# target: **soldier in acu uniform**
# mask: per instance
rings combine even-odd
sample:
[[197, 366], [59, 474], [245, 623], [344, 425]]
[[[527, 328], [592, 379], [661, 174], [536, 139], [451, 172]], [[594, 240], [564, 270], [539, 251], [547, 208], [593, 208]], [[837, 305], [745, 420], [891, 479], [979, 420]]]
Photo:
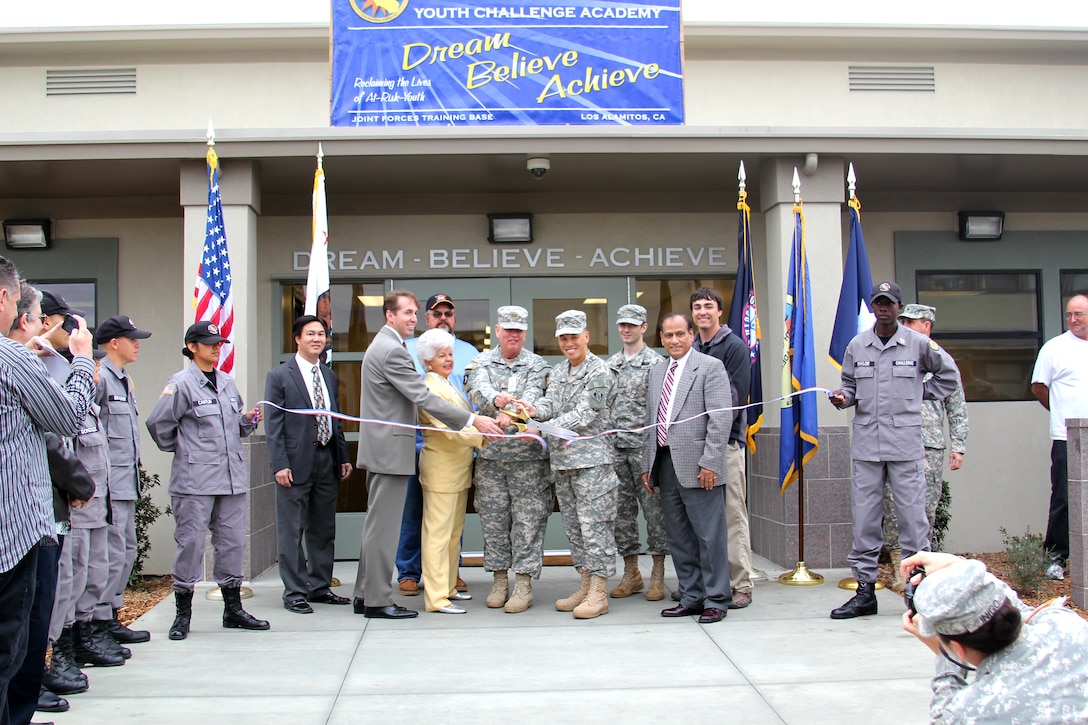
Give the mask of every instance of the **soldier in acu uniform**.
[[[553, 508], [554, 494], [546, 450], [536, 441], [523, 439], [499, 439], [478, 451], [474, 477], [476, 510], [479, 514], [484, 537], [484, 567], [495, 576], [487, 600], [488, 608], [503, 608], [508, 613], [521, 613], [532, 605], [531, 579], [539, 577], [542, 567], [544, 537], [548, 518]], [[508, 427], [512, 420], [506, 411], [515, 412], [516, 400], [533, 403], [544, 394], [550, 366], [541, 356], [523, 349], [528, 312], [520, 306], [503, 306], [498, 309], [495, 330], [500, 347], [478, 354], [466, 371], [465, 387], [470, 399], [482, 414], [498, 418], [500, 427]], [[508, 573], [512, 568], [516, 576], [514, 592], [510, 594]]]
[[[613, 529], [616, 513], [616, 491], [619, 483], [612, 465], [613, 453], [612, 442], [605, 436], [570, 442], [549, 434], [550, 459], [565, 531], [570, 541], [573, 562], [582, 576], [581, 587], [569, 597], [556, 601], [558, 611], [573, 611], [575, 618], [586, 619], [608, 613], [606, 587], [608, 578], [614, 574], [616, 549]], [[603, 360], [588, 351], [589, 338], [584, 311], [570, 310], [556, 316], [556, 336], [566, 359], [554, 368], [544, 397], [525, 407], [530, 416], [570, 430], [581, 436], [592, 436], [608, 429], [615, 395], [613, 374]]]
[[216, 368], [222, 344], [228, 341], [210, 321], [192, 324], [186, 333], [184, 353], [193, 363], [170, 378], [147, 421], [147, 428], [160, 450], [174, 453], [169, 488], [173, 513], [176, 521], [175, 537], [177, 548], [171, 573], [177, 613], [168, 635], [171, 640], [184, 640], [189, 633], [194, 585], [202, 579], [206, 534], [210, 530], [215, 554], [214, 577], [222, 592], [224, 606], [223, 627], [267, 631], [270, 623], [254, 618], [242, 608], [240, 596], [246, 524], [246, 496], [249, 486], [241, 439], [251, 434], [261, 419], [257, 406], [247, 412], [232, 377]]
[[[942, 491], [945, 451], [947, 446], [944, 431], [944, 421], [947, 417], [952, 450], [949, 454], [949, 468], [954, 471], [959, 469], [962, 463], [968, 431], [968, 418], [963, 384], [958, 382], [955, 390], [948, 398], [924, 401], [922, 407], [922, 439], [925, 450], [926, 514], [930, 527], [931, 537], [937, 508]], [[884, 527], [885, 546], [890, 552], [893, 569], [893, 590], [903, 593], [905, 582], [899, 574], [901, 551], [898, 546], [898, 527], [890, 485], [886, 482], [884, 490]], [[901, 324], [930, 338], [935, 318], [936, 308], [919, 304], [907, 304], [898, 318]], [[951, 359], [942, 348], [941, 353]]]
[[[639, 537], [637, 518], [640, 503], [647, 526], [647, 547], [653, 559], [650, 585], [645, 597], [652, 602], [664, 599], [664, 561], [668, 551], [660, 499], [642, 486], [641, 473], [642, 433], [619, 433], [612, 437], [614, 449], [614, 466], [618, 480], [615, 537], [619, 554], [624, 558], [623, 580], [609, 593], [614, 598], [623, 598], [643, 589], [643, 580], [638, 567]], [[617, 327], [625, 348], [608, 359], [608, 365], [615, 374], [617, 392], [609, 427], [631, 431], [644, 425], [649, 370], [664, 361], [663, 357], [645, 343], [643, 337], [647, 329], [647, 310], [640, 305], [628, 304], [618, 310]]]
[[882, 543], [883, 491], [885, 476], [890, 479], [898, 515], [900, 546], [905, 557], [930, 548], [925, 506], [924, 451], [921, 432], [923, 399], [943, 399], [954, 391], [959, 380], [958, 370], [936, 343], [896, 322], [901, 308], [901, 290], [895, 282], [885, 281], [873, 288], [872, 305], [877, 320], [873, 328], [857, 335], [847, 347], [842, 366], [842, 387], [830, 395], [832, 404], [841, 409], [857, 405], [852, 431], [851, 454], [853, 461], [852, 488], [853, 548], [848, 558], [858, 583], [856, 595], [844, 605], [832, 611], [831, 618], [840, 619], [877, 614], [875, 590], [878, 558]]

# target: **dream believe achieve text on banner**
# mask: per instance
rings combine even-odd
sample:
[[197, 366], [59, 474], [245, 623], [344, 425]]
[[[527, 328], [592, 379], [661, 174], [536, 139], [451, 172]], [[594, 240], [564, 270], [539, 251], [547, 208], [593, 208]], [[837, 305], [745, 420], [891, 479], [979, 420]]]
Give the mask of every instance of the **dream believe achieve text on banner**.
[[332, 125], [366, 128], [404, 126], [544, 125], [674, 125], [683, 123], [683, 85], [680, 46], [680, 0], [632, 1], [572, 0], [558, 4], [460, 2], [448, 0], [333, 0]]

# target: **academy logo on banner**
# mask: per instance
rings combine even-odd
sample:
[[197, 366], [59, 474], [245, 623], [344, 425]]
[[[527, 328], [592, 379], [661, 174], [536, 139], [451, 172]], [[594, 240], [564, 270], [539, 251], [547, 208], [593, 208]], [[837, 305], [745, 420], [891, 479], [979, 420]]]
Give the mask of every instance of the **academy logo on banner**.
[[528, 125], [675, 125], [683, 123], [683, 81], [680, 45], [680, 0], [616, 2], [609, 0], [575, 0], [562, 4], [524, 6], [443, 0], [333, 0], [333, 28], [331, 125], [361, 127]]

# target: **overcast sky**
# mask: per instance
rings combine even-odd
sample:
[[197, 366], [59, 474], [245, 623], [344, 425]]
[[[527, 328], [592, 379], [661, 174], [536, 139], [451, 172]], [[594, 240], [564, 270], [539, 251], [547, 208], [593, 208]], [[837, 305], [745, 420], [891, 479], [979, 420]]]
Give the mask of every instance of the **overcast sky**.
[[[689, 21], [718, 21], [742, 23], [806, 23], [990, 27], [1056, 27], [1088, 29], [1088, 2], [1054, 3], [1042, 6], [1008, 0], [909, 0], [905, 2], [849, 2], [845, 0], [777, 0], [773, 3], [735, 2], [728, 0], [683, 0], [684, 17]], [[50, 0], [46, 2], [17, 2], [13, 0], [0, 0], [3, 5], [3, 27], [11, 28], [95, 27], [184, 25], [329, 23], [331, 0], [188, 0], [178, 3], [154, 2], [147, 0], [110, 0], [106, 2], [89, 2], [85, 0]], [[479, 0], [479, 4], [522, 7], [541, 4], [558, 5], [563, 0]]]

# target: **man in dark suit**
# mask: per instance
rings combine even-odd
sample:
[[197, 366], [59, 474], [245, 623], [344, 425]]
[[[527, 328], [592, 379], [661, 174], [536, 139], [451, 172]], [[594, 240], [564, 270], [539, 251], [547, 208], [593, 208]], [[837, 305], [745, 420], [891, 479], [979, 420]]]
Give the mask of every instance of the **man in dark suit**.
[[[284, 607], [293, 613], [306, 614], [314, 612], [308, 602], [345, 605], [351, 601], [331, 591], [338, 483], [348, 477], [352, 471], [341, 423], [330, 416], [308, 416], [286, 413], [270, 406], [266, 414], [266, 433], [271, 466], [277, 483], [277, 538], [279, 570], [284, 584]], [[339, 412], [338, 381], [332, 370], [319, 361], [329, 335], [325, 323], [316, 316], [307, 315], [297, 319], [292, 327], [298, 354], [270, 372], [266, 380], [265, 400], [291, 410], [313, 408]], [[306, 542], [306, 553], [302, 548], [303, 535]]]
[[[354, 611], [370, 618], [403, 619], [417, 616], [417, 612], [396, 605], [393, 601], [392, 580], [408, 477], [415, 472], [415, 431], [410, 428], [365, 423], [361, 425], [357, 465], [367, 470], [368, 506], [362, 536], [359, 566], [355, 586]], [[394, 290], [385, 296], [383, 307], [386, 322], [367, 350], [362, 365], [360, 412], [361, 418], [413, 425], [417, 423], [417, 406], [424, 409], [454, 431], [471, 425], [484, 434], [497, 435], [503, 433], [492, 418], [472, 414], [432, 393], [424, 384], [415, 368], [404, 341], [414, 333], [420, 301], [410, 291]]]
[[647, 425], [658, 424], [644, 433], [642, 464], [644, 485], [652, 492], [660, 493], [667, 539], [679, 580], [680, 604], [660, 612], [665, 618], [700, 614], [699, 623], [716, 623], [725, 617], [731, 598], [730, 575], [725, 511], [726, 447], [735, 411], [712, 412], [732, 406], [728, 374], [720, 360], [693, 350], [694, 324], [689, 316], [672, 312], [661, 319], [661, 340], [671, 360], [650, 370], [647, 399]]

